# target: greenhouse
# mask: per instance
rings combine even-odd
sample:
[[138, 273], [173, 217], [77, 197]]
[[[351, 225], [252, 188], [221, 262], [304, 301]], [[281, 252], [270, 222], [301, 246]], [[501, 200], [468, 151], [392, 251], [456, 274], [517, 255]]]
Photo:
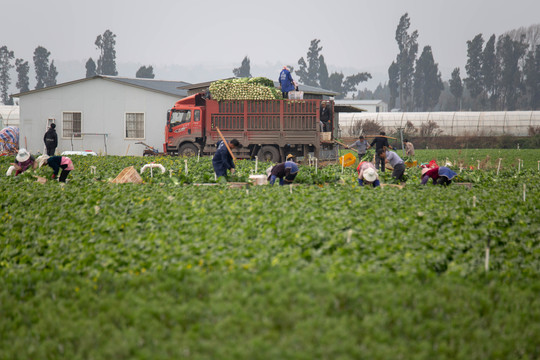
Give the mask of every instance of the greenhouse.
[[528, 136], [532, 129], [540, 128], [540, 111], [501, 111], [499, 112], [395, 112], [373, 113], [339, 113], [339, 123], [342, 136], [354, 136], [359, 134], [361, 130], [367, 126], [366, 122], [371, 125], [375, 123], [383, 127], [385, 131], [390, 132], [401, 128], [410, 131], [432, 135], [467, 136], [495, 136], [505, 134], [519, 136]]

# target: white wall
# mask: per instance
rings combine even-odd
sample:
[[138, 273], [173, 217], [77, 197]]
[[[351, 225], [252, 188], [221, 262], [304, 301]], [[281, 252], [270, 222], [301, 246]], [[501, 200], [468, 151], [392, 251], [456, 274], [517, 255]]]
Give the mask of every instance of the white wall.
[[[114, 82], [109, 80], [96, 78], [56, 88], [23, 95], [20, 99], [20, 146], [26, 146], [31, 153], [44, 152], [43, 136], [46, 130], [48, 117], [56, 119], [59, 142], [57, 153], [72, 150], [71, 139], [62, 137], [62, 112], [82, 112], [82, 133], [108, 133], [107, 142], [107, 155], [142, 155], [145, 146], [134, 144], [141, 141], [162, 151], [163, 147], [167, 110], [171, 108], [180, 97], [168, 95]], [[145, 139], [125, 139], [125, 116], [126, 112], [141, 112], [145, 114]], [[105, 154], [105, 145], [103, 136], [93, 136], [87, 135], [79, 139], [73, 139], [73, 151], [91, 150], [99, 154]]]

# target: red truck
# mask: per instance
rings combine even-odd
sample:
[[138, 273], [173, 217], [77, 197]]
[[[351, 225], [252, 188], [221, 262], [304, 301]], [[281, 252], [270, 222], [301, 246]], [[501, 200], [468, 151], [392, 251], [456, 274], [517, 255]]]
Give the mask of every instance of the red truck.
[[[170, 111], [168, 111], [165, 132], [166, 143], [162, 145], [166, 154], [177, 154], [181, 156], [200, 155], [212, 155], [216, 150], [216, 144], [221, 140], [217, 128], [228, 141], [235, 138], [244, 146], [234, 151], [237, 158], [253, 158], [257, 156], [262, 161], [281, 162], [289, 152], [298, 157], [308, 158], [309, 154], [321, 160], [335, 160], [337, 156], [337, 148], [333, 142], [333, 133], [320, 133], [319, 119], [321, 99], [297, 100], [228, 100], [218, 101], [206, 98], [203, 92], [178, 100]], [[325, 100], [329, 106], [333, 111], [333, 101]]]

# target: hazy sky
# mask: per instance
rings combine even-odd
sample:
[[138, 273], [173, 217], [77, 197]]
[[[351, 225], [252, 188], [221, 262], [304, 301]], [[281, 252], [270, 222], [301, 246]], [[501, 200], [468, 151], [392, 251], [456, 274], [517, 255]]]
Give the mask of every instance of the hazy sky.
[[[466, 42], [480, 32], [487, 38], [515, 28], [540, 23], [540, 0], [386, 0], [374, 1], [350, 0], [310, 1], [202, 0], [189, 1], [177, 0], [87, 0], [0, 0], [1, 18], [0, 46], [6, 45], [15, 52], [15, 57], [27, 59], [33, 68], [32, 58], [34, 49], [40, 45], [48, 49], [60, 72], [62, 63], [70, 61], [86, 62], [89, 57], [97, 59], [98, 51], [94, 44], [96, 37], [109, 28], [116, 36], [117, 63], [120, 75], [134, 77], [134, 73], [124, 73], [122, 63], [154, 66], [156, 78], [172, 80], [167, 68], [182, 66], [196, 70], [177, 74], [185, 78], [173, 79], [194, 82], [213, 80], [222, 70], [224, 77], [232, 76], [232, 68], [239, 66], [244, 56], [249, 55], [253, 76], [277, 77], [282, 63], [297, 66], [298, 58], [306, 56], [311, 39], [321, 39], [322, 53], [331, 71], [343, 71], [345, 75], [360, 71], [372, 72], [377, 82], [386, 80], [388, 67], [395, 58], [398, 50], [394, 37], [399, 18], [408, 11], [411, 21], [410, 30], [418, 30], [420, 50], [426, 45], [432, 45], [435, 60], [439, 65], [445, 81], [453, 68], [460, 66], [463, 78], [466, 58]], [[84, 66], [79, 77], [84, 78]], [[32, 76], [31, 87], [36, 83]]]

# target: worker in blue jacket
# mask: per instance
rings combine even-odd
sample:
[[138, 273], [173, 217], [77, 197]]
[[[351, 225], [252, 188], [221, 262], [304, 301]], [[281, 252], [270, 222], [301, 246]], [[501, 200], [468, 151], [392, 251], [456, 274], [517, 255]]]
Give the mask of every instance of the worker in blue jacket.
[[282, 95], [284, 99], [288, 99], [288, 92], [290, 91], [294, 91], [296, 87], [295, 86], [293, 79], [287, 67], [285, 66], [284, 66], [279, 76], [279, 81], [282, 93]]
[[[216, 152], [213, 157], [212, 162], [216, 176], [219, 177], [227, 175], [227, 170], [230, 170], [233, 175], [235, 170], [235, 165], [232, 156], [229, 152], [224, 142], [220, 141]], [[237, 139], [232, 139], [228, 144], [230, 149], [241, 148], [242, 146]]]

